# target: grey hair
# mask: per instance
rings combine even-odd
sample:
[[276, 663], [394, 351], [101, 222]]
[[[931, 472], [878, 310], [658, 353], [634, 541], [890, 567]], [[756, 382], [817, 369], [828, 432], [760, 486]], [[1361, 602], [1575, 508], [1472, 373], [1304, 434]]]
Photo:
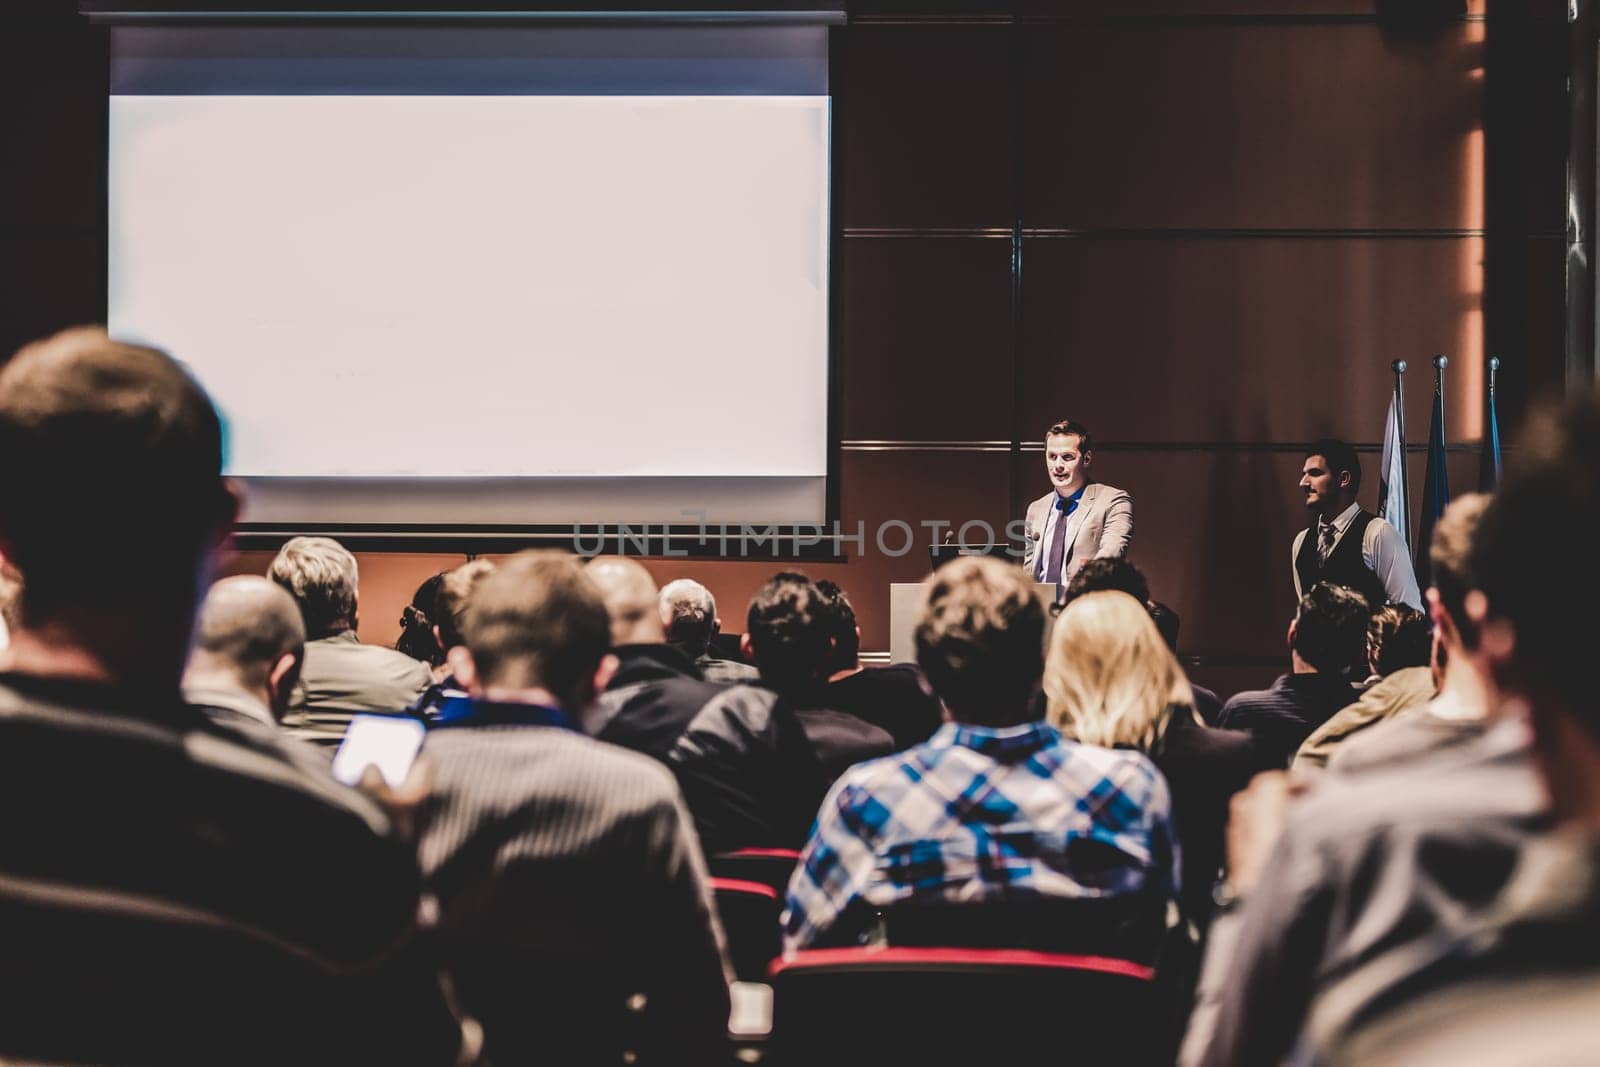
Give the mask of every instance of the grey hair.
[[706, 587], [694, 580], [685, 578], [672, 581], [662, 588], [659, 597], [662, 621], [666, 629], [667, 641], [695, 657], [704, 654], [708, 647], [716, 625], [717, 612], [715, 598]]
[[268, 577], [288, 591], [299, 605], [309, 640], [314, 640], [355, 628], [359, 578], [356, 558], [335, 540], [323, 537], [295, 537], [285, 543], [269, 568]]

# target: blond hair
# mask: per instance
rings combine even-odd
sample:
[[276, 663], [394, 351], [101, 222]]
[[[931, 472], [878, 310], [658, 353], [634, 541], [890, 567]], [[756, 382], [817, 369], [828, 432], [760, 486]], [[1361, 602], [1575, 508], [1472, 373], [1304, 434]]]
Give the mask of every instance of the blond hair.
[[1070, 602], [1057, 621], [1050, 638], [1043, 679], [1048, 720], [1066, 736], [1083, 743], [1106, 747], [1125, 746], [1150, 754], [1161, 739], [1173, 708], [1187, 708], [1193, 715], [1193, 694], [1189, 681], [1142, 604], [1124, 592], [1104, 591], [1087, 594]]

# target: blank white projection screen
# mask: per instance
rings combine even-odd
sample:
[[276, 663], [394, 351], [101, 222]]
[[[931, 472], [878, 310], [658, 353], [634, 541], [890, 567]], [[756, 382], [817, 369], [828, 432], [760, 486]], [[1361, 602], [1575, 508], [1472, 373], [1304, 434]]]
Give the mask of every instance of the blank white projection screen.
[[829, 113], [827, 96], [121, 96], [111, 97], [109, 325], [117, 335], [160, 345], [190, 365], [224, 411], [230, 434], [230, 473], [255, 478], [429, 479], [695, 477], [824, 477], [827, 466]]

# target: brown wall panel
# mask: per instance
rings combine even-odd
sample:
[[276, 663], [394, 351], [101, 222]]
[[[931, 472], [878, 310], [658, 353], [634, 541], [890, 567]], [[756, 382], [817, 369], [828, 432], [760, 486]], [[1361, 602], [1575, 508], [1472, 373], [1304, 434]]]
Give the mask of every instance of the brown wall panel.
[[1008, 67], [1008, 33], [1005, 27], [960, 27], [862, 26], [834, 38], [841, 57], [840, 108], [836, 135], [843, 178], [843, 224], [848, 227], [1010, 227], [1014, 218], [1011, 109]]
[[[1179, 16], [1277, 16], [1313, 20], [1321, 16], [1378, 16], [1380, 8], [1388, 6], [1379, 0], [1027, 0], [1024, 10], [1034, 14], [1072, 16], [1164, 15]], [[1488, 0], [1461, 0], [1461, 13], [1481, 14], [1486, 11]], [[1536, 4], [1550, 5], [1556, 0], [1535, 0]]]
[[1440, 351], [1452, 359], [1445, 381], [1452, 440], [1476, 439], [1481, 433], [1482, 349], [1482, 239], [1374, 239], [1104, 240], [1039, 238], [1026, 241], [1023, 253], [1023, 396], [1021, 415], [1025, 438], [1036, 441], [1051, 421], [1070, 411], [1106, 441], [1306, 441], [1328, 432], [1354, 440], [1381, 441], [1395, 358], [1407, 358], [1408, 439], [1424, 440], [1432, 389], [1431, 355]]
[[1023, 212], [1028, 227], [1101, 227], [1474, 228], [1482, 226], [1482, 23], [1461, 23], [1422, 38], [1388, 36], [1370, 24], [1111, 25], [1037, 30], [1030, 35], [1025, 81]]
[[[988, 238], [849, 238], [843, 244], [842, 350], [840, 358], [843, 437], [848, 440], [1008, 440], [1010, 435], [1011, 374], [1011, 241]], [[974, 366], [985, 368], [982, 374], [970, 373]]]
[[96, 227], [104, 213], [104, 117], [107, 105], [107, 36], [76, 14], [76, 5], [25, 0], [5, 5], [7, 10], [0, 14], [0, 226], [69, 224]]
[[105, 300], [104, 261], [100, 238], [71, 236], [9, 237], [0, 230], [0, 363], [22, 344], [68, 326], [95, 322], [103, 316]]
[[[1115, 465], [1099, 472], [1101, 479], [1129, 491], [1135, 502], [1135, 536], [1129, 557], [1146, 573], [1154, 597], [1177, 609], [1182, 619], [1180, 652], [1222, 662], [1277, 654], [1295, 607], [1289, 548], [1295, 535], [1309, 524], [1297, 483], [1302, 457], [1293, 453], [1259, 451], [1222, 453], [1128, 453], [1115, 455]], [[1479, 457], [1474, 451], [1449, 456], [1451, 487], [1456, 495], [1476, 489]], [[1364, 476], [1360, 499], [1367, 509], [1376, 509], [1379, 483], [1377, 455], [1362, 455]], [[1415, 453], [1409, 458], [1414, 521], [1419, 518], [1426, 457]]]

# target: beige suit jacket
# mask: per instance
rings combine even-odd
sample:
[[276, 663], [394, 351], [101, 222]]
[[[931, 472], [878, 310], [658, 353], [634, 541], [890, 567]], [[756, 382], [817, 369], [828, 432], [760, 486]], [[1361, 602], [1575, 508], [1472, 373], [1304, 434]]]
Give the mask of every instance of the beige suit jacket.
[[[1085, 487], [1078, 506], [1067, 520], [1066, 539], [1066, 562], [1062, 579], [1064, 585], [1088, 559], [1100, 557], [1120, 557], [1126, 555], [1133, 533], [1133, 504], [1128, 492], [1100, 483], [1090, 483]], [[1035, 580], [1040, 580], [1039, 569], [1042, 554], [1040, 543], [1057, 494], [1053, 490], [1029, 504], [1025, 521], [1025, 545], [1023, 565]]]

